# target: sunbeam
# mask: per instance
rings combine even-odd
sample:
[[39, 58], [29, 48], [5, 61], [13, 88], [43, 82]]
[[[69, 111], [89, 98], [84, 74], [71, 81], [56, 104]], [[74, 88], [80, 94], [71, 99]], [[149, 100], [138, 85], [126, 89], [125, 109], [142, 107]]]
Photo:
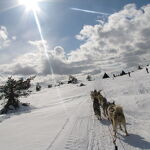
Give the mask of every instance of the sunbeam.
[[[24, 6], [26, 11], [33, 13], [34, 18], [36, 23], [39, 34], [42, 42], [43, 49], [42, 53], [43, 52], [47, 60], [49, 66], [49, 70], [52, 78], [53, 84], [56, 85], [57, 81], [56, 83], [56, 78], [52, 67], [51, 62], [48, 51], [47, 47], [45, 43], [44, 36], [43, 36], [41, 27], [40, 22], [38, 18], [38, 14], [42, 12], [41, 11], [38, 3], [41, 2], [46, 1], [48, 0], [18, 0], [18, 3], [17, 4], [2, 10], [3, 11], [0, 11], [1, 12], [4, 12], [9, 10], [12, 9], [22, 6]], [[58, 96], [62, 103], [62, 107], [64, 108], [65, 113], [68, 119], [68, 113], [67, 113], [68, 111], [66, 106], [62, 98], [62, 96], [59, 88], [57, 86], [56, 88], [56, 92]], [[1, 73], [0, 76], [3, 76]]]
[[[40, 37], [42, 41], [42, 45], [44, 49], [44, 53], [47, 59], [50, 70], [52, 77], [52, 79], [55, 85], [56, 85], [56, 80], [52, 66], [50, 60], [48, 53], [47, 47], [44, 41], [45, 41], [43, 36], [41, 26], [37, 15], [36, 10], [33, 9], [32, 11], [33, 11], [34, 16], [37, 26], [40, 36]], [[58, 87], [56, 87], [57, 93], [59, 97], [62, 101], [62, 105], [65, 111], [66, 116], [68, 116], [67, 109], [64, 102], [63, 102], [61, 93]]]
[[44, 53], [48, 61], [50, 69], [53, 79], [55, 79], [53, 69], [50, 62], [50, 58], [49, 57], [47, 48], [44, 41], [45, 41], [43, 36], [40, 24], [39, 20], [37, 16], [37, 14], [35, 10], [33, 10], [33, 12], [35, 19], [38, 29], [40, 36], [40, 37], [42, 41], [42, 45], [44, 49]]
[[38, 11], [39, 9], [39, 8], [38, 4], [39, 0], [19, 0], [19, 4], [22, 5], [24, 5], [25, 6], [27, 11], [33, 10], [34, 11]]

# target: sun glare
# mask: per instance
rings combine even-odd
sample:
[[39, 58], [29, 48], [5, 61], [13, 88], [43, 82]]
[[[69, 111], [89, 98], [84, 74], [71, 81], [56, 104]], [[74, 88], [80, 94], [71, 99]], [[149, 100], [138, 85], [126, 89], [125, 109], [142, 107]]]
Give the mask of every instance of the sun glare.
[[26, 7], [27, 11], [32, 11], [30, 10], [37, 11], [39, 10], [38, 1], [40, 0], [19, 0], [19, 4], [22, 5], [24, 5]]

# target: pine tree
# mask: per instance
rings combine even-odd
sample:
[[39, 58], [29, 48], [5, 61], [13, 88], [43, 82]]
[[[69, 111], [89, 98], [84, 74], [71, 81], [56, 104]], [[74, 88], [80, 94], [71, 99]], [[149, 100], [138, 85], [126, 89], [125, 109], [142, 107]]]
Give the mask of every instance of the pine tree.
[[77, 77], [76, 79], [74, 76], [70, 75], [69, 76], [68, 84], [71, 83], [75, 84], [78, 83]]
[[92, 81], [92, 77], [89, 75], [85, 78], [89, 81]]
[[14, 109], [18, 109], [21, 103], [20, 104], [19, 98], [23, 96], [27, 96], [32, 92], [29, 89], [31, 85], [30, 82], [36, 77], [34, 76], [29, 78], [25, 79], [27, 80], [23, 80], [23, 78], [22, 78], [18, 80], [16, 80], [11, 77], [9, 77], [6, 83], [5, 84], [5, 85], [0, 86], [0, 94], [1, 92], [0, 100], [2, 99], [6, 99], [7, 101], [4, 105], [4, 106], [0, 112], [0, 114], [5, 114], [13, 107]]

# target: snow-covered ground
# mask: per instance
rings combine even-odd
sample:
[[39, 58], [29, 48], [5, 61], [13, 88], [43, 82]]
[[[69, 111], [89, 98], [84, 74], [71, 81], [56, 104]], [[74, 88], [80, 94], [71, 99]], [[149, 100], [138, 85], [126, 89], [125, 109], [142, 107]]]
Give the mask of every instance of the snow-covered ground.
[[96, 89], [103, 89], [102, 94], [110, 101], [116, 100], [114, 101], [123, 107], [127, 122], [127, 129], [130, 135], [126, 138], [123, 132], [118, 130], [117, 139], [117, 145], [119, 150], [150, 150], [150, 75], [144, 69], [133, 73], [131, 73], [130, 79], [128, 76], [118, 77], [114, 79], [104, 79], [106, 80], [97, 79], [89, 82], [85, 81], [86, 86], [80, 87], [76, 85], [66, 84], [59, 87], [47, 88], [42, 89], [41, 91], [32, 93], [29, 97], [22, 99], [23, 102], [27, 102], [31, 104], [32, 108], [33, 109], [8, 115], [0, 115], [0, 149], [3, 150], [113, 150], [114, 146], [112, 140], [112, 127], [109, 121], [104, 118], [102, 121], [97, 120], [93, 113], [92, 102], [90, 98], [90, 91]]

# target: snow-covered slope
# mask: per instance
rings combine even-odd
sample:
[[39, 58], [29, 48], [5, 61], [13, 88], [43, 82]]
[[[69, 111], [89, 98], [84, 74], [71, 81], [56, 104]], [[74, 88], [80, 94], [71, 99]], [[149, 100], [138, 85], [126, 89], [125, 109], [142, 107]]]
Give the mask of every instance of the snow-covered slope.
[[94, 89], [103, 89], [102, 94], [110, 101], [116, 100], [116, 103], [123, 107], [127, 122], [127, 129], [130, 135], [131, 136], [125, 137], [123, 131], [118, 131], [117, 145], [119, 150], [139, 150], [143, 149], [147, 150], [150, 149], [150, 78], [150, 74], [147, 74], [145, 70], [141, 70], [131, 74], [131, 77], [126, 76], [110, 79], [103, 80], [99, 79], [89, 82], [84, 82], [87, 86], [80, 87], [76, 85], [66, 84], [59, 87], [55, 87], [50, 89], [46, 88], [32, 94], [27, 98], [22, 99], [22, 101], [31, 103], [32, 108], [31, 110], [20, 112], [13, 114], [0, 116], [0, 149], [5, 150], [113, 150], [114, 146], [112, 140], [112, 128], [110, 122], [104, 118], [102, 121], [97, 120], [93, 113], [92, 102], [90, 98], [90, 91]]

